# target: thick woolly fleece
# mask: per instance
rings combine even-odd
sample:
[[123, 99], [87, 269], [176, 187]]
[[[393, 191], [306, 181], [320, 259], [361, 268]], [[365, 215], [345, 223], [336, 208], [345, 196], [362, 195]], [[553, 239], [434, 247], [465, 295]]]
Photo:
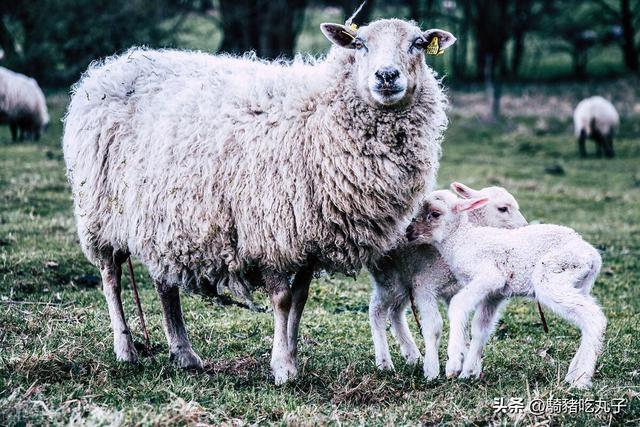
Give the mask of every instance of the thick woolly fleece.
[[[135, 49], [92, 65], [75, 87], [65, 120], [64, 151], [82, 249], [92, 262], [97, 263], [104, 248], [138, 256], [155, 280], [196, 290], [204, 283], [243, 277], [256, 265], [285, 272], [295, 270], [311, 256], [317, 258], [319, 267], [331, 271], [353, 272], [379, 253], [387, 251], [405, 227], [418, 202], [433, 183], [439, 163], [441, 136], [447, 124], [445, 96], [431, 70], [424, 65], [412, 105], [391, 111], [370, 106], [359, 97], [354, 69], [355, 51], [333, 47], [325, 61], [270, 62], [193, 52]], [[411, 25], [405, 22], [385, 20], [378, 25]]]
[[50, 122], [46, 104], [45, 96], [35, 80], [24, 75], [14, 72], [3, 67], [0, 67], [0, 123], [15, 123], [19, 125], [24, 126], [30, 130], [39, 130]]
[[612, 131], [618, 130], [619, 122], [619, 116], [614, 106], [607, 100], [600, 96], [595, 96], [582, 100], [576, 107], [573, 114], [574, 124], [574, 132], [576, 137], [580, 136], [581, 132], [584, 130], [587, 136], [591, 136], [594, 130], [598, 130], [604, 136], [610, 135]]

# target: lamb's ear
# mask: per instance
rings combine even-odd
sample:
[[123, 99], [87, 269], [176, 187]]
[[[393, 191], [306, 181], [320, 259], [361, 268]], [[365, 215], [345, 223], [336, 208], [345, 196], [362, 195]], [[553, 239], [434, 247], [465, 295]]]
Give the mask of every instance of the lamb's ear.
[[[426, 50], [428, 54], [436, 55], [441, 54], [445, 51], [444, 50], [454, 44], [457, 39], [449, 32], [444, 30], [438, 29], [429, 29], [424, 32], [423, 35], [426, 41]], [[438, 40], [434, 40], [436, 36]]]
[[463, 200], [459, 200], [454, 207], [454, 212], [458, 212], [469, 211], [475, 210], [487, 204], [489, 200], [486, 196], [481, 198], [476, 198]]
[[469, 199], [478, 195], [478, 191], [471, 188], [461, 183], [457, 182], [453, 182], [450, 186], [453, 191], [461, 197], [467, 199]]
[[343, 25], [338, 24], [326, 23], [322, 23], [320, 26], [321, 31], [329, 41], [338, 46], [351, 49], [355, 48], [353, 42], [356, 36], [355, 32], [348, 27]]

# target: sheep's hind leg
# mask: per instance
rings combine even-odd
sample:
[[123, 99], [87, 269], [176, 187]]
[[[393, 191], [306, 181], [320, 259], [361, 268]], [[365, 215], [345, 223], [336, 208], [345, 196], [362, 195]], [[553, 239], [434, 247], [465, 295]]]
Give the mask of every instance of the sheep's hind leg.
[[288, 338], [288, 344], [291, 355], [295, 363], [297, 358], [298, 346], [298, 334], [301, 317], [307, 300], [310, 283], [313, 277], [313, 266], [310, 265], [299, 270], [296, 275], [291, 288], [292, 298], [291, 307], [289, 313], [287, 332]]
[[572, 282], [568, 287], [566, 275], [558, 275], [547, 282], [536, 286], [536, 296], [540, 302], [551, 309], [560, 316], [577, 326], [581, 331], [581, 342], [579, 348], [571, 362], [566, 376], [565, 381], [578, 388], [587, 388], [591, 386], [591, 379], [595, 370], [596, 360], [601, 350], [603, 336], [606, 326], [606, 318], [594, 298], [590, 295], [585, 295], [579, 285], [574, 287]]
[[472, 335], [472, 339], [464, 361], [463, 368], [460, 378], [464, 378], [479, 377], [482, 371], [482, 359], [483, 349], [490, 337], [498, 320], [503, 299], [498, 297], [493, 298], [489, 297], [482, 302], [477, 308], [474, 314], [471, 327]]
[[288, 343], [288, 319], [292, 304], [292, 298], [287, 275], [271, 271], [265, 271], [263, 276], [268, 290], [274, 313], [274, 332], [271, 362], [271, 368], [277, 385], [283, 384], [297, 376], [297, 370]]
[[586, 141], [587, 137], [586, 133], [583, 129], [580, 133], [578, 140], [578, 148], [579, 154], [581, 158], [586, 158], [587, 155], [586, 150]]
[[184, 322], [180, 301], [179, 288], [174, 286], [169, 286], [162, 283], [156, 282], [156, 287], [161, 303], [163, 309], [164, 325], [165, 333], [167, 338], [171, 361], [176, 363], [179, 367], [187, 369], [202, 369], [203, 365], [202, 361], [192, 348]]
[[107, 302], [114, 342], [113, 346], [117, 361], [135, 362], [139, 359], [133, 342], [130, 330], [125, 320], [121, 297], [121, 262], [115, 260], [112, 253], [107, 253], [100, 260], [100, 269], [103, 285], [103, 290], [105, 298]]

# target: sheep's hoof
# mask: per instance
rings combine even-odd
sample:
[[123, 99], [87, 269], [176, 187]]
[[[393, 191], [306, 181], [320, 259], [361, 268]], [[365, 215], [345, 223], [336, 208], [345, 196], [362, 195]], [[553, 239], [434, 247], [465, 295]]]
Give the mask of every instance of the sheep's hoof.
[[458, 378], [462, 379], [473, 378], [477, 379], [480, 378], [481, 372], [480, 370], [472, 369], [468, 370], [463, 370], [458, 377]]
[[283, 385], [297, 377], [297, 369], [291, 361], [282, 360], [280, 361], [275, 361], [271, 363], [271, 367], [275, 380], [275, 385]]
[[405, 355], [404, 356], [407, 364], [411, 366], [415, 366], [419, 364], [421, 357], [420, 353], [414, 354], [416, 353], [413, 353]]
[[170, 361], [178, 366], [183, 369], [190, 369], [199, 370], [203, 369], [203, 363], [200, 357], [191, 349], [182, 349], [175, 352], [170, 352]]
[[130, 334], [128, 332], [123, 334], [119, 339], [114, 340], [114, 352], [116, 356], [116, 360], [121, 362], [136, 363], [138, 360], [138, 354], [136, 350]]

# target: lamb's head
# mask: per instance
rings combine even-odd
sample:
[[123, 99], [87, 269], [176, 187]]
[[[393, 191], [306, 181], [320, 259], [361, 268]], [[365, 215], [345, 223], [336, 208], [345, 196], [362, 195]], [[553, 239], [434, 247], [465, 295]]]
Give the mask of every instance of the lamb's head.
[[473, 189], [461, 183], [455, 182], [451, 184], [451, 189], [461, 197], [465, 199], [480, 198], [485, 197], [489, 199], [488, 203], [481, 208], [474, 210], [469, 213], [469, 218], [472, 223], [482, 226], [486, 226], [511, 229], [526, 226], [528, 223], [520, 211], [519, 205], [515, 198], [504, 188], [495, 186], [484, 188], [480, 190]]
[[432, 244], [437, 243], [442, 241], [460, 226], [461, 222], [468, 221], [466, 215], [467, 211], [472, 211], [480, 208], [484, 206], [488, 203], [489, 199], [485, 197], [466, 199], [459, 198], [452, 192], [448, 190], [439, 190], [433, 192], [427, 196], [417, 216], [408, 227], [406, 231], [406, 236], [409, 241], [413, 241], [418, 239], [422, 242]]
[[358, 95], [372, 106], [384, 108], [405, 106], [411, 104], [422, 82], [424, 73], [431, 72], [425, 62], [425, 52], [428, 48], [434, 53], [439, 53], [454, 43], [456, 39], [452, 34], [444, 30], [434, 29], [423, 31], [413, 23], [398, 19], [382, 19], [356, 29], [347, 25], [325, 23], [321, 25], [322, 32], [333, 44], [341, 48], [353, 50], [353, 72], [349, 78], [353, 78]]

